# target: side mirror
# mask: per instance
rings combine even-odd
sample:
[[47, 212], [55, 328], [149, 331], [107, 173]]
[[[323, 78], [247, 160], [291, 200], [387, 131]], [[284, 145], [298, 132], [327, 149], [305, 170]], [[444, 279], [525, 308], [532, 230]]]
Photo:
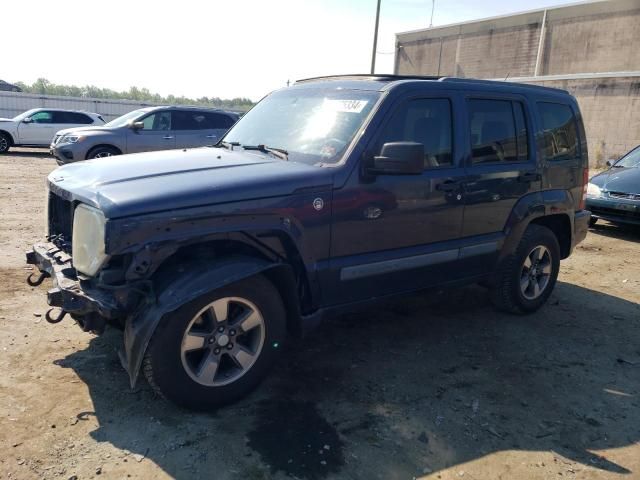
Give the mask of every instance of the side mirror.
[[128, 127], [132, 129], [132, 130], [136, 130], [136, 131], [144, 128], [144, 122], [140, 121], [137, 122], [132, 120], [128, 122]]
[[607, 167], [612, 167], [615, 162], [615, 160], [608, 160], [606, 163]]
[[380, 155], [374, 157], [373, 166], [367, 169], [369, 173], [375, 174], [400, 175], [417, 175], [422, 173], [424, 169], [424, 144], [413, 142], [390, 142], [383, 145]]
[[25, 117], [22, 121], [22, 123], [32, 123], [32, 121], [31, 117]]

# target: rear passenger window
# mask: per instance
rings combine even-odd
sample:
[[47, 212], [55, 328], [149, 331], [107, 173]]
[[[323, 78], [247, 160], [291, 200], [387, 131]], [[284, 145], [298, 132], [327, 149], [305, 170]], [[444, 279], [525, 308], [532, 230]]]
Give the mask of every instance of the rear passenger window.
[[206, 118], [204, 112], [194, 111], [173, 111], [173, 130], [203, 130], [208, 128], [206, 124]]
[[528, 140], [526, 124], [522, 103], [505, 100], [495, 100], [471, 99], [469, 103], [470, 128], [473, 164], [515, 162], [522, 162], [528, 160]]
[[209, 112], [205, 114], [207, 118], [207, 128], [214, 129], [227, 129], [231, 127], [236, 121], [229, 116], [224, 114]]
[[423, 144], [425, 153], [424, 169], [449, 167], [453, 164], [452, 145], [452, 118], [450, 101], [446, 99], [416, 99], [406, 103], [397, 110], [385, 128], [379, 141], [378, 152], [384, 143], [403, 141], [417, 142]]
[[53, 114], [53, 123], [68, 124], [92, 124], [93, 120], [85, 114], [74, 112], [55, 111]]
[[542, 139], [543, 151], [545, 159], [551, 161], [556, 161], [576, 158], [578, 154], [578, 140], [575, 117], [571, 108], [567, 105], [542, 102], [538, 104], [538, 109], [542, 122]]

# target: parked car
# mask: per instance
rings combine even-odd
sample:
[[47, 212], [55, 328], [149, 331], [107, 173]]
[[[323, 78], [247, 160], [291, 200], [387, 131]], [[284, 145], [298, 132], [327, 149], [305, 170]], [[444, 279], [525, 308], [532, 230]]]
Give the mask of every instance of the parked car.
[[215, 109], [196, 107], [161, 106], [140, 109], [128, 113], [102, 126], [66, 129], [58, 132], [51, 143], [50, 150], [60, 165], [81, 160], [105, 157], [122, 154], [184, 148], [201, 147], [217, 143], [224, 134], [239, 118], [237, 113]]
[[65, 128], [92, 125], [104, 125], [104, 120], [99, 114], [82, 111], [47, 108], [27, 110], [11, 119], [0, 118], [0, 153], [6, 153], [13, 146], [46, 147], [50, 145], [52, 139], [57, 131]]
[[[35, 286], [51, 275], [55, 287], [47, 292], [50, 322], [59, 322], [68, 312], [84, 330], [102, 332], [109, 324], [124, 329], [124, 363], [134, 386], [141, 370], [154, 388], [171, 401], [190, 408], [205, 409], [231, 402], [248, 393], [265, 377], [288, 335], [293, 342], [325, 317], [395, 295], [438, 286], [479, 282], [488, 286], [491, 300], [501, 310], [520, 314], [536, 311], [547, 301], [555, 285], [561, 262], [587, 234], [590, 213], [584, 208], [588, 175], [587, 142], [577, 101], [565, 91], [537, 86], [465, 79], [382, 76], [339, 76], [307, 80], [270, 94], [239, 120], [215, 147], [136, 154], [101, 162], [82, 162], [61, 167], [48, 176], [48, 237], [29, 252], [26, 260], [42, 273], [27, 280]], [[563, 143], [537, 146], [544, 130], [548, 139], [563, 137]]]
[[3, 80], [0, 80], [0, 91], [23, 92], [22, 91], [22, 89], [18, 86], [7, 82]]
[[632, 150], [616, 161], [607, 162], [609, 169], [591, 178], [588, 185], [586, 206], [592, 212], [591, 227], [600, 219], [608, 220], [613, 223], [624, 224], [640, 225], [640, 145]]

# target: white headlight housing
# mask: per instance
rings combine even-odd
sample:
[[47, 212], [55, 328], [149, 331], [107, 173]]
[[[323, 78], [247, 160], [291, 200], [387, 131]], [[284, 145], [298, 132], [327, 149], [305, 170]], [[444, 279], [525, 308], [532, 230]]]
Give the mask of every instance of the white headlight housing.
[[80, 203], [75, 210], [73, 222], [72, 249], [72, 256], [73, 266], [80, 272], [89, 276], [94, 276], [104, 264], [108, 258], [105, 252], [105, 230], [106, 220], [103, 213], [99, 210]]
[[587, 196], [590, 197], [598, 197], [602, 196], [602, 192], [600, 187], [592, 183], [588, 183], [587, 190]]

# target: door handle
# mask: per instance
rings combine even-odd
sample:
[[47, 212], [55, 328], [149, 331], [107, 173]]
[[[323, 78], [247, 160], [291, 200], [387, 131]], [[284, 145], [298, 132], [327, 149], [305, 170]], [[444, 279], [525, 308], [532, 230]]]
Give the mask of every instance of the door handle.
[[436, 185], [436, 189], [445, 192], [451, 192], [456, 190], [460, 188], [460, 183], [462, 182], [457, 181], [449, 180], [442, 183]]
[[520, 182], [526, 183], [528, 182], [532, 182], [540, 180], [540, 176], [538, 173], [532, 172], [527, 172], [518, 176], [517, 179]]
[[217, 136], [215, 135], [206, 135], [205, 138], [210, 138], [214, 139], [212, 138], [217, 138]]
[[164, 139], [172, 139], [175, 137], [173, 136], [166, 135], [166, 136], [161, 137]]

